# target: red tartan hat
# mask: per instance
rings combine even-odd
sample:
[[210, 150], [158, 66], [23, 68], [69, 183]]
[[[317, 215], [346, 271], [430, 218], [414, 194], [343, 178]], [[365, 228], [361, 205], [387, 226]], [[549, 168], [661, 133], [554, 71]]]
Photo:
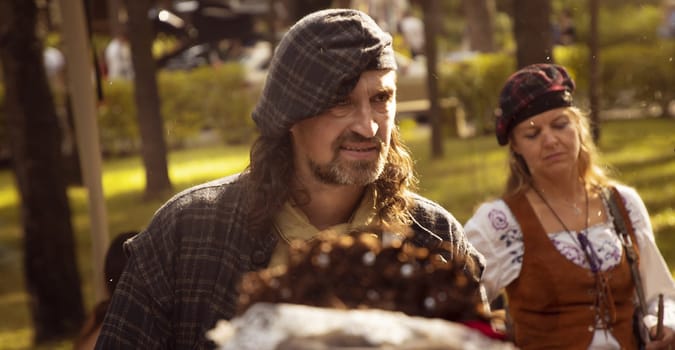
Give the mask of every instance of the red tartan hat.
[[521, 122], [533, 116], [552, 109], [571, 106], [573, 102], [572, 94], [575, 88], [574, 82], [564, 67], [553, 64], [533, 64], [520, 69], [509, 77], [501, 91], [499, 100], [500, 110], [497, 114], [496, 121], [496, 134], [498, 142], [502, 146], [507, 144], [510, 131]]

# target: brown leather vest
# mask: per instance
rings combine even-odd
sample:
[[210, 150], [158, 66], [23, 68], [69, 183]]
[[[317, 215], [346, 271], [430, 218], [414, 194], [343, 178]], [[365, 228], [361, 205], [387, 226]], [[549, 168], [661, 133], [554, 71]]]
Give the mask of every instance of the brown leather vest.
[[[594, 303], [596, 290], [595, 277], [591, 271], [576, 264], [564, 257], [552, 243], [524, 194], [520, 194], [504, 199], [523, 231], [524, 253], [520, 275], [506, 288], [516, 345], [523, 349], [588, 349], [594, 333], [595, 317]], [[626, 257], [623, 253], [620, 264], [605, 272], [609, 283], [616, 310], [616, 320], [608, 329], [621, 345], [621, 349], [637, 349], [637, 343], [632, 331], [632, 317], [635, 307], [633, 303], [634, 285]], [[624, 216], [632, 241], [636, 242], [630, 220]]]

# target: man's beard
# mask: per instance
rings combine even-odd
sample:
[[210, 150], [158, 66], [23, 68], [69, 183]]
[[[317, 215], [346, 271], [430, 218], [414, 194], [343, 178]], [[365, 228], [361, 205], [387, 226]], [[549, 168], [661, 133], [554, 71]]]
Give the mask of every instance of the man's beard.
[[[350, 134], [352, 135], [342, 136], [336, 141], [335, 151], [335, 155], [331, 161], [326, 164], [319, 164], [310, 159], [308, 160], [310, 168], [317, 179], [323, 183], [334, 185], [367, 185], [376, 181], [383, 172], [386, 162], [386, 155], [388, 151], [388, 146], [383, 143], [381, 139], [377, 137], [371, 138], [364, 138], [357, 134]], [[360, 160], [350, 161], [339, 159], [339, 148], [342, 143], [347, 140], [351, 140], [359, 142], [368, 141], [375, 141], [378, 145], [378, 157], [373, 160]]]

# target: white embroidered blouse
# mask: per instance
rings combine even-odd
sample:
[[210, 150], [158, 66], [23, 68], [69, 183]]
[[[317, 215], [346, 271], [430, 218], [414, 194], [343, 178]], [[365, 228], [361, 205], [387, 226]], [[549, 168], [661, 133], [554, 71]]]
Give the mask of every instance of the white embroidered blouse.
[[[499, 199], [481, 205], [465, 225], [466, 235], [475, 248], [485, 256], [486, 265], [483, 275], [483, 281], [489, 300], [496, 298], [501, 291], [518, 277], [521, 269], [524, 250], [522, 232], [513, 215], [503, 200]], [[649, 327], [656, 325], [657, 296], [663, 292], [665, 309], [664, 324], [670, 328], [675, 330], [675, 283], [669, 270], [656, 245], [651, 224], [647, 210], [642, 200], [633, 188], [617, 184], [618, 191], [626, 201], [626, 208], [635, 231], [640, 258], [640, 272], [650, 315], [644, 318], [645, 324]], [[601, 262], [601, 269], [606, 270], [618, 264], [623, 253], [623, 247], [614, 229], [612, 215], [608, 215], [608, 221], [591, 226], [588, 230], [588, 237]], [[577, 243], [566, 231], [548, 234], [552, 242], [561, 254], [571, 261], [586, 268], [590, 267], [583, 252]], [[611, 335], [597, 329], [589, 349], [619, 349], [619, 344]]]

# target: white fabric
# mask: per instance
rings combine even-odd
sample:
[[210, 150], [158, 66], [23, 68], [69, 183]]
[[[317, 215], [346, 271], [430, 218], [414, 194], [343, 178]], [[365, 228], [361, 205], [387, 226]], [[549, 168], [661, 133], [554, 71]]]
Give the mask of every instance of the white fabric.
[[133, 75], [134, 75], [130, 48], [128, 42], [115, 37], [108, 45], [105, 50], [105, 58], [108, 71], [108, 79], [133, 79]]
[[423, 52], [425, 43], [424, 30], [424, 25], [420, 18], [410, 15], [405, 17], [400, 20], [400, 29], [405, 41], [410, 47], [414, 52], [418, 53]]
[[[483, 254], [486, 260], [486, 266], [483, 276], [483, 281], [490, 301], [496, 298], [501, 291], [518, 277], [521, 269], [524, 248], [521, 230], [513, 215], [504, 201], [499, 199], [481, 205], [464, 227], [469, 240], [479, 252]], [[664, 324], [675, 330], [675, 283], [669, 270], [655, 243], [654, 235], [647, 210], [642, 200], [634, 189], [623, 185], [617, 185], [617, 189], [626, 202], [626, 207], [635, 231], [640, 258], [640, 270], [645, 294], [651, 315], [645, 317], [645, 324], [649, 327], [656, 325], [657, 296], [661, 292], [664, 296]], [[618, 239], [610, 216], [607, 222], [592, 226], [589, 230], [588, 237], [597, 253], [602, 260], [601, 269], [606, 270], [617, 264], [620, 259], [623, 249]], [[561, 232], [548, 235], [560, 252], [571, 261], [588, 268], [588, 263], [577, 247], [572, 246], [572, 239], [568, 233]], [[597, 330], [589, 349], [619, 349], [618, 342], [610, 335], [607, 339], [603, 330]]]
[[52, 47], [45, 47], [43, 54], [44, 64], [47, 75], [50, 80], [56, 77], [64, 70], [65, 66], [65, 58], [59, 49]]
[[[408, 316], [402, 313], [374, 309], [342, 310], [287, 304], [272, 304], [260, 303], [252, 306], [244, 314], [229, 321], [219, 321], [214, 329], [206, 333], [207, 337], [215, 342], [220, 350], [245, 350], [304, 349], [388, 349], [411, 350], [417, 349], [470, 350], [516, 350], [512, 344], [488, 338], [477, 331], [460, 324], [442, 320]], [[357, 337], [359, 345], [338, 344], [342, 338], [353, 339]], [[294, 346], [287, 343], [293, 341]]]

